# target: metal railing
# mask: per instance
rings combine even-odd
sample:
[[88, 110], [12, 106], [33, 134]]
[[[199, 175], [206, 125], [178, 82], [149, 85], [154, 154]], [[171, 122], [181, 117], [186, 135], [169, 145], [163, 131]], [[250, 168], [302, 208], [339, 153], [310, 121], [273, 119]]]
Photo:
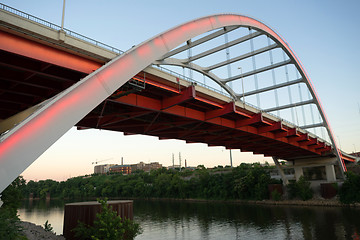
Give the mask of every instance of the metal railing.
[[[47, 21], [34, 16], [0, 3], [0, 9], [11, 13], [31, 21], [38, 23], [54, 30], [58, 31], [62, 30], [60, 26]], [[67, 33], [66, 34], [82, 40], [86, 42], [105, 49], [120, 55], [124, 53], [125, 52], [121, 50], [108, 45], [100, 42], [93, 39], [77, 33], [63, 27], [63, 31]]]

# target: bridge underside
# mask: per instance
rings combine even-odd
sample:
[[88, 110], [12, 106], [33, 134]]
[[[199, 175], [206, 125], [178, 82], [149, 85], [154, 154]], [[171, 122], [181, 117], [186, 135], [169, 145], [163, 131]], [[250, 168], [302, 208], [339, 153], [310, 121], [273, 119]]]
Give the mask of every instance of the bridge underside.
[[[205, 143], [211, 146], [224, 146], [229, 149], [239, 149], [244, 152], [252, 152], [256, 154], [262, 154], [288, 160], [332, 155], [331, 147], [291, 127], [266, 117], [260, 113], [253, 112], [253, 109], [246, 109], [231, 102], [221, 101], [201, 92], [201, 87], [191, 85], [183, 86], [175, 83], [167, 84], [154, 75], [146, 74], [145, 79], [145, 88], [135, 92], [125, 86], [119, 90], [76, 124], [78, 129], [95, 128], [123, 132], [127, 135], [132, 134], [142, 134], [156, 136], [160, 139], [179, 139], [184, 140], [188, 143]], [[142, 72], [133, 78], [138, 82], [144, 81]]]
[[[204, 143], [210, 146], [224, 146], [229, 149], [239, 149], [244, 152], [251, 152], [275, 157], [286, 160], [327, 156], [333, 156], [330, 146], [294, 128], [269, 118], [248, 106], [239, 106], [228, 99], [222, 100], [203, 93], [199, 86], [192, 86], [187, 82], [180, 80], [172, 82], [151, 74], [141, 72], [133, 78], [132, 84], [128, 83], [99, 105], [78, 123], [75, 125], [80, 129], [93, 128], [124, 132], [126, 134], [142, 134], [156, 136], [160, 139], [180, 139], [190, 143]], [[37, 59], [26, 57], [26, 55], [31, 55], [31, 49], [29, 53], [20, 55], [1, 50], [0, 70], [2, 74], [1, 79], [0, 106], [1, 112], [0, 119], [5, 119], [17, 113], [54, 96], [84, 77], [91, 71], [91, 67], [102, 64], [93, 62], [91, 66], [84, 70], [76, 66], [61, 66]]]

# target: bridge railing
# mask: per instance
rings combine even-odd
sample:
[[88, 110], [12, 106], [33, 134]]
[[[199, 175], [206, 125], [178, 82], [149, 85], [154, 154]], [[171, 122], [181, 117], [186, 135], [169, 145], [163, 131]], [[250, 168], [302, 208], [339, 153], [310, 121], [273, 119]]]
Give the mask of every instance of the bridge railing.
[[[0, 3], [0, 9], [11, 13], [21, 17], [37, 23], [41, 24], [57, 31], [61, 30], [60, 26], [47, 21], [42, 19], [26, 13], [16, 9]], [[117, 54], [123, 54], [124, 52], [118, 49], [108, 45], [100, 42], [93, 39], [77, 33], [65, 28], [63, 28], [63, 32], [64, 30], [68, 36], [69, 35], [77, 38], [87, 42], [96, 46], [101, 47]]]

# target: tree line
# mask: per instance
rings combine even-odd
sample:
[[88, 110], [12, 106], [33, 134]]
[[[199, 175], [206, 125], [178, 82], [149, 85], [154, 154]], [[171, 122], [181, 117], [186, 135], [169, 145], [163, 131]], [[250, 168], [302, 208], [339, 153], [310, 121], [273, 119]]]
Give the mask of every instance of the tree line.
[[215, 199], [219, 200], [238, 199], [260, 200], [269, 198], [268, 188], [268, 184], [275, 183], [280, 183], [280, 181], [271, 179], [267, 170], [270, 166], [262, 166], [258, 163], [252, 164], [242, 164], [235, 168], [219, 168], [210, 170], [202, 166], [193, 171], [182, 169], [182, 171], [163, 168], [150, 171], [152, 172], [136, 171], [130, 175], [114, 174], [103, 174], [74, 177], [67, 180], [59, 182], [52, 180], [30, 181], [21, 188], [22, 195], [25, 199], [32, 193], [34, 198], [46, 198], [47, 194], [50, 194], [51, 198], [67, 198], [71, 199], [104, 197], [113, 198], [167, 198], [190, 199]]

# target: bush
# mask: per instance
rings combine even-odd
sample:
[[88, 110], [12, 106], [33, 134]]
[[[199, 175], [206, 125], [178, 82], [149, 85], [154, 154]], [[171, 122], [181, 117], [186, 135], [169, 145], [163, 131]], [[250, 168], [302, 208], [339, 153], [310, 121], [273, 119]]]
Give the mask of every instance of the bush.
[[12, 240], [27, 239], [21, 234], [22, 228], [20, 225], [20, 221], [14, 210], [6, 207], [1, 207], [0, 210], [0, 240]]
[[281, 195], [282, 197], [281, 192], [280, 194], [276, 188], [275, 190], [271, 192], [271, 199], [275, 201], [277, 201], [281, 200]]
[[14, 180], [11, 185], [8, 186], [2, 193], [1, 200], [2, 198], [3, 204], [0, 210], [0, 240], [11, 240], [26, 239], [22, 234], [22, 228], [20, 225], [20, 219], [18, 218], [17, 211], [18, 208], [21, 204], [21, 188], [25, 182], [21, 176], [20, 176]]
[[45, 231], [54, 233], [53, 230], [53, 226], [52, 228], [51, 224], [48, 223], [48, 220], [46, 220], [46, 221], [43, 226], [43, 227]]
[[98, 202], [101, 203], [101, 212], [96, 215], [93, 226], [88, 226], [81, 222], [71, 231], [75, 231], [75, 235], [78, 239], [87, 240], [133, 240], [136, 236], [142, 232], [141, 227], [136, 223], [129, 219], [122, 220], [120, 216], [117, 215], [116, 211], [113, 211], [111, 207], [107, 205], [107, 199], [103, 200], [98, 200]]
[[340, 201], [347, 204], [351, 203], [360, 202], [360, 175], [355, 174], [352, 172], [347, 172], [346, 174], [346, 178], [339, 192]]
[[268, 190], [268, 186], [272, 181], [267, 171], [262, 167], [258, 164], [253, 164], [252, 166], [246, 165], [241, 164], [241, 165], [233, 170], [234, 180], [234, 190], [238, 198], [243, 199], [260, 200], [267, 199], [269, 196]]
[[310, 182], [305, 180], [304, 176], [301, 176], [297, 182], [292, 182], [289, 184], [287, 186], [290, 199], [297, 198], [299, 198], [303, 200], [304, 201], [311, 199], [313, 196], [313, 192], [311, 188], [310, 187]]

